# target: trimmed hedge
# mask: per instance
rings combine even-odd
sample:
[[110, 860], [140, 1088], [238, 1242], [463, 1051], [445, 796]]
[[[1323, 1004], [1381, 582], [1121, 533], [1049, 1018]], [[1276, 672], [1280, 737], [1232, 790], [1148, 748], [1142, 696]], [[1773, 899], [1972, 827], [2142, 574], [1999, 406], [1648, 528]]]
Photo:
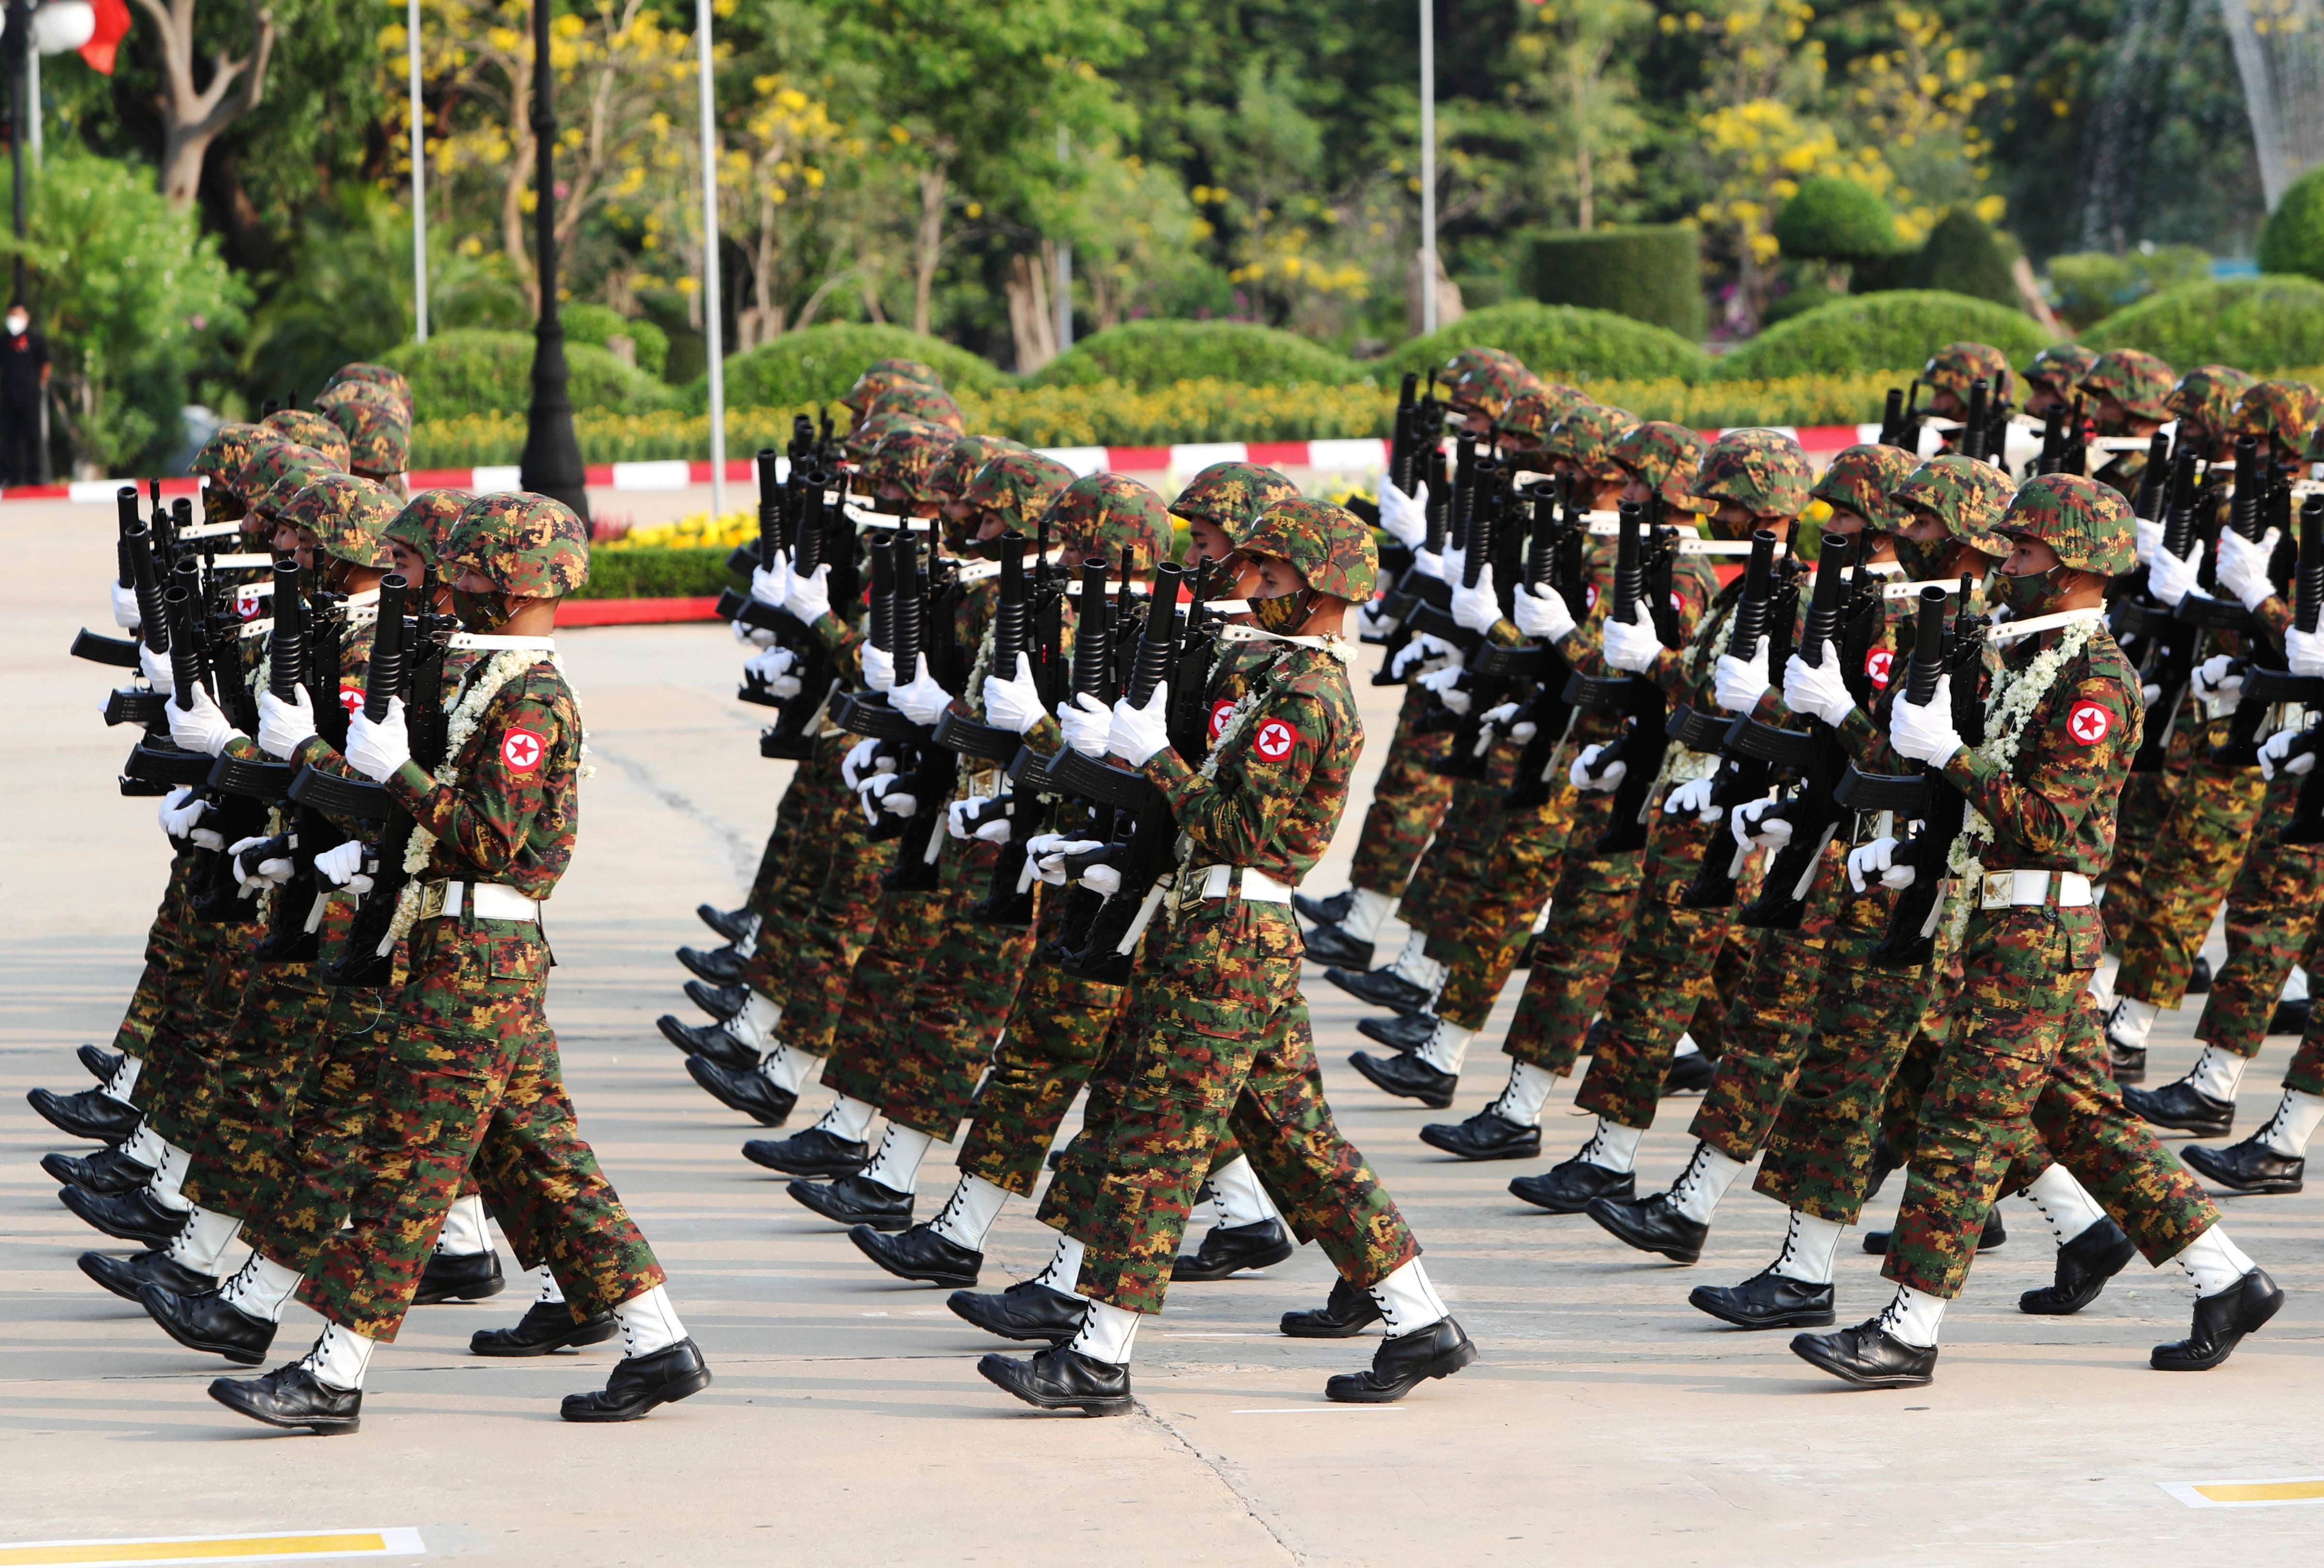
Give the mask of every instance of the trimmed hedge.
[[2164, 291], [2109, 315], [2079, 339], [2098, 351], [2128, 346], [2156, 354], [2174, 367], [2186, 370], [2205, 363], [2228, 363], [2256, 374], [2324, 362], [2324, 282], [2292, 274], [2205, 281]]
[[2015, 308], [2018, 298], [2010, 257], [1994, 231], [1972, 212], [1956, 208], [1936, 225], [1917, 256], [1913, 276], [1914, 287], [1954, 292]]
[[1342, 385], [1375, 380], [1363, 366], [1294, 333], [1244, 322], [1150, 320], [1126, 323], [1085, 337], [1028, 379], [1033, 386], [1086, 385], [1109, 381], [1142, 392], [1208, 377], [1253, 386]]
[[2303, 275], [2324, 280], [2324, 169], [2312, 169], [2296, 179], [2284, 192], [2274, 211], [2265, 220], [2256, 247], [2256, 263], [2263, 273]]
[[[521, 413], [530, 406], [534, 337], [529, 333], [459, 329], [433, 335], [426, 344], [405, 344], [383, 355], [383, 362], [403, 373], [412, 386], [415, 406], [433, 420], [497, 411]], [[619, 363], [604, 347], [584, 343], [567, 344], [570, 398], [576, 408], [642, 412], [669, 407], [674, 400], [672, 391], [650, 375]]]
[[583, 343], [604, 346], [613, 336], [628, 336], [634, 343], [637, 368], [659, 379], [665, 375], [670, 344], [668, 334], [650, 318], [626, 318], [606, 306], [586, 304], [562, 306], [559, 317], [569, 344]]
[[1765, 379], [1776, 376], [1851, 375], [1922, 365], [1934, 350], [1948, 342], [1967, 339], [1997, 346], [2014, 364], [2023, 363], [2049, 341], [2028, 316], [1992, 303], [1940, 291], [1908, 291], [1849, 297], [1806, 312], [1770, 328], [1718, 362], [1720, 379]]
[[1700, 232], [1691, 224], [1623, 226], [1592, 230], [1542, 230], [1522, 236], [1524, 288], [1534, 300], [1544, 303], [1605, 310], [1667, 329], [1689, 340], [1700, 339], [1706, 327], [1706, 308], [1702, 287]]
[[[868, 324], [829, 324], [786, 334], [751, 353], [728, 356], [724, 367], [724, 398], [731, 408], [788, 407], [835, 402], [874, 361], [884, 358], [914, 359], [935, 368], [953, 393], [1006, 385], [1011, 379], [983, 358], [938, 339], [894, 327]], [[707, 409], [707, 374], [691, 381], [683, 391], [681, 407], [698, 414]]]
[[573, 597], [582, 599], [695, 597], [715, 595], [728, 586], [747, 590], [748, 583], [728, 572], [724, 564], [731, 550], [725, 547], [606, 549], [599, 546], [591, 550], [589, 579]]
[[1582, 385], [1596, 380], [1671, 378], [1692, 383], [1708, 378], [1711, 359], [1699, 346], [1678, 334], [1609, 311], [1522, 301], [1480, 309], [1434, 334], [1407, 341], [1379, 361], [1383, 383], [1392, 384], [1400, 373], [1441, 367], [1461, 347], [1497, 347], [1511, 353], [1545, 379]]
[[1805, 180], [1777, 214], [1773, 232], [1784, 256], [1842, 263], [1891, 254], [1899, 249], [1893, 213], [1886, 200], [1862, 183], [1843, 177], [1821, 176]]

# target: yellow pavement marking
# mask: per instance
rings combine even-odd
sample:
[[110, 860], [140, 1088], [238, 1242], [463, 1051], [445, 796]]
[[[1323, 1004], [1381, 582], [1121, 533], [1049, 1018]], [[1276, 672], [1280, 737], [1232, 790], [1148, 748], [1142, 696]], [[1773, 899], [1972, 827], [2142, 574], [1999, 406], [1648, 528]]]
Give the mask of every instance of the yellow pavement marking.
[[2301, 1477], [2241, 1481], [2162, 1482], [2162, 1489], [2191, 1508], [2273, 1506], [2324, 1503], [2324, 1477]]
[[42, 1542], [0, 1545], [0, 1568], [61, 1568], [69, 1564], [161, 1564], [229, 1561], [424, 1554], [426, 1550], [416, 1529], [392, 1529], [291, 1535], [281, 1534], [189, 1538], [152, 1538]]

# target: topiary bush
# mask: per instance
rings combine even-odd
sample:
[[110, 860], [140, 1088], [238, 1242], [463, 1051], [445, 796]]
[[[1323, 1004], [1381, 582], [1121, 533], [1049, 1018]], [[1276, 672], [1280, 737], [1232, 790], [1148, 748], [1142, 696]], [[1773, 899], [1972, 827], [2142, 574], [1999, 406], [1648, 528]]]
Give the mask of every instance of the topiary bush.
[[1806, 180], [1777, 214], [1773, 231], [1784, 257], [1834, 263], [1850, 263], [1894, 253], [1898, 247], [1893, 214], [1886, 199], [1856, 180], [1824, 175]]
[[1028, 379], [1036, 386], [1084, 385], [1108, 380], [1141, 391], [1185, 381], [1214, 378], [1250, 385], [1354, 384], [1372, 379], [1366, 368], [1294, 333], [1252, 324], [1218, 321], [1141, 320], [1102, 330], [1081, 341]]
[[1606, 310], [1665, 328], [1689, 340], [1700, 339], [1706, 324], [1706, 309], [1702, 288], [1700, 233], [1692, 225], [1628, 226], [1592, 230], [1540, 230], [1521, 237], [1521, 267], [1526, 292], [1543, 303]]
[[1811, 375], [1844, 375], [1891, 370], [1917, 370], [1935, 349], [1956, 339], [1983, 342], [2001, 350], [2014, 364], [2022, 363], [2049, 341], [2029, 317], [1992, 303], [1941, 291], [1906, 291], [1850, 297], [1811, 310], [1763, 332], [1719, 361], [1717, 374], [1722, 379], [1762, 379]]
[[2105, 318], [2078, 340], [2098, 351], [2130, 346], [2155, 354], [2175, 367], [2186, 370], [2205, 363], [2225, 363], [2258, 374], [2324, 362], [2324, 282], [2302, 276], [2273, 275], [2200, 282], [2162, 291]]
[[634, 343], [636, 367], [659, 379], [664, 376], [669, 348], [669, 337], [659, 326], [647, 318], [628, 319], [606, 306], [593, 304], [562, 306], [559, 316], [568, 344], [578, 343], [604, 346], [611, 337], [628, 336]]
[[2310, 170], [2293, 181], [2263, 226], [2256, 249], [2257, 264], [2263, 273], [2297, 274], [2324, 280], [2324, 167]]
[[2019, 302], [2009, 254], [1991, 228], [1973, 213], [1957, 207], [1936, 225], [1918, 254], [1914, 283], [1916, 288], [1950, 291], [2014, 307]]
[[1512, 354], [1543, 378], [1579, 384], [1595, 380], [1673, 378], [1692, 383], [1710, 374], [1711, 358], [1698, 345], [1675, 333], [1609, 311], [1524, 301], [1479, 310], [1430, 336], [1407, 341], [1377, 363], [1385, 381], [1408, 370], [1423, 373], [1442, 366], [1461, 347], [1494, 346]]
[[[846, 392], [865, 368], [881, 358], [919, 360], [936, 371], [951, 392], [982, 390], [1010, 383], [1012, 380], [983, 358], [940, 340], [898, 327], [871, 324], [830, 324], [786, 334], [753, 351], [726, 358], [724, 393], [729, 407], [782, 407], [832, 402]], [[707, 374], [692, 380], [684, 390], [685, 407], [697, 413], [707, 409]]]
[[[404, 374], [413, 388], [416, 412], [423, 419], [437, 420], [495, 411], [520, 412], [530, 406], [534, 339], [531, 334], [466, 329], [434, 334], [426, 344], [405, 344], [383, 355], [383, 361]], [[566, 351], [571, 400], [576, 410], [602, 409], [641, 413], [669, 407], [673, 400], [671, 390], [646, 373], [618, 363], [606, 349], [591, 344], [568, 342]]]

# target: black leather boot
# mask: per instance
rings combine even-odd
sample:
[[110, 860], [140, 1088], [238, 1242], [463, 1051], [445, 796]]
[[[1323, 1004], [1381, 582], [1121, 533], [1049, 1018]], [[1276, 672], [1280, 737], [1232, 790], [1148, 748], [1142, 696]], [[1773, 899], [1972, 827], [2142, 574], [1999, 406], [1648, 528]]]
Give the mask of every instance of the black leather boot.
[[1315, 926], [1304, 934], [1305, 956], [1310, 962], [1354, 973], [1369, 973], [1376, 955], [1376, 944], [1352, 937], [1338, 923], [1323, 923]]
[[1392, 969], [1364, 971], [1332, 967], [1325, 970], [1325, 980], [1373, 1007], [1406, 1013], [1425, 1010], [1432, 999], [1432, 992], [1397, 975]]
[[861, 1175], [851, 1175], [825, 1184], [794, 1179], [786, 1189], [797, 1202], [830, 1220], [847, 1226], [864, 1225], [880, 1231], [899, 1232], [910, 1226], [915, 1194], [895, 1193]]
[[741, 1071], [701, 1056], [687, 1058], [687, 1075], [724, 1105], [744, 1114], [764, 1126], [780, 1126], [796, 1105], [797, 1095], [776, 1088], [753, 1066]]
[[249, 1417], [277, 1427], [307, 1429], [324, 1435], [352, 1433], [359, 1429], [362, 1391], [327, 1388], [301, 1366], [291, 1364], [255, 1379], [218, 1379], [208, 1389], [213, 1399]]
[[1860, 1388], [1923, 1388], [1932, 1382], [1937, 1349], [1908, 1346], [1881, 1328], [1877, 1319], [1829, 1334], [1799, 1333], [1791, 1342], [1791, 1350], [1802, 1359]]
[[226, 1302], [217, 1289], [209, 1287], [184, 1296], [153, 1283], [142, 1287], [137, 1298], [149, 1315], [176, 1342], [190, 1350], [220, 1355], [241, 1366], [261, 1364], [279, 1326]]
[[2149, 1359], [2153, 1369], [2168, 1370], [2207, 1370], [2225, 1361], [2244, 1337], [2264, 1326], [2282, 1307], [2284, 1294], [2264, 1270], [2255, 1267], [2227, 1290], [2196, 1301], [2189, 1338], [2154, 1347]]
[[27, 1102], [51, 1125], [71, 1136], [115, 1144], [130, 1137], [143, 1116], [135, 1108], [106, 1093], [100, 1087], [61, 1095], [44, 1088], [35, 1088], [27, 1093]]
[[727, 985], [743, 982], [743, 971], [746, 961], [735, 946], [731, 945], [711, 949], [699, 949], [683, 945], [676, 951], [680, 964], [697, 977], [715, 984]]
[[688, 1337], [651, 1354], [623, 1357], [614, 1367], [604, 1390], [565, 1396], [559, 1413], [565, 1420], [584, 1423], [613, 1423], [641, 1419], [659, 1405], [681, 1400], [709, 1387], [714, 1379], [696, 1343]]
[[179, 1264], [165, 1249], [152, 1249], [124, 1259], [92, 1251], [82, 1253], [77, 1262], [84, 1274], [115, 1295], [132, 1302], [141, 1302], [140, 1289], [150, 1283], [183, 1296], [216, 1288], [217, 1278]]
[[759, 918], [745, 907], [725, 911], [707, 902], [697, 906], [697, 917], [729, 945], [738, 945], [755, 936], [761, 924]]
[[1706, 1093], [1716, 1075], [1716, 1063], [1700, 1051], [1673, 1057], [1659, 1093], [1664, 1096]]
[[1280, 1321], [1280, 1332], [1287, 1337], [1329, 1339], [1353, 1337], [1371, 1324], [1382, 1321], [1382, 1313], [1369, 1291], [1353, 1286], [1342, 1277], [1334, 1280], [1326, 1304], [1323, 1308], [1285, 1314]]
[[2136, 1251], [2135, 1244], [2110, 1218], [2101, 1217], [2057, 1250], [2053, 1285], [2021, 1294], [2020, 1311], [2035, 1315], [2067, 1315], [2078, 1312], [2098, 1296], [2108, 1279], [2126, 1267]]
[[717, 986], [695, 979], [689, 979], [682, 985], [684, 994], [711, 1018], [722, 1023], [740, 1014], [747, 1004], [751, 992], [746, 985]]
[[689, 1058], [700, 1057], [734, 1073], [753, 1073], [761, 1061], [760, 1054], [737, 1040], [723, 1023], [689, 1024], [669, 1013], [657, 1018], [657, 1027], [666, 1039]]
[[1350, 1056], [1350, 1064], [1372, 1084], [1395, 1096], [1415, 1099], [1432, 1110], [1450, 1107], [1458, 1084], [1457, 1075], [1439, 1070], [1412, 1051], [1391, 1057], [1379, 1057], [1360, 1050]]
[[2206, 995], [2211, 991], [2214, 981], [2213, 970], [2208, 958], [2199, 955], [2192, 963], [2189, 980], [2185, 987], [2185, 993], [2190, 995]]
[[88, 1194], [77, 1186], [60, 1187], [59, 1195], [65, 1207], [105, 1234], [153, 1247], [164, 1247], [186, 1223], [189, 1211], [169, 1209], [157, 1202], [147, 1188], [141, 1187], [126, 1193], [109, 1195]]
[[1293, 908], [1298, 915], [1316, 925], [1338, 925], [1345, 920], [1353, 909], [1354, 889], [1350, 889], [1321, 899], [1295, 891], [1292, 896]]
[[1580, 1213], [1586, 1211], [1591, 1202], [1600, 1198], [1628, 1199], [1635, 1194], [1635, 1174], [1611, 1171], [1575, 1157], [1539, 1175], [1514, 1179], [1507, 1190], [1522, 1200], [1555, 1213]]
[[78, 1186], [84, 1192], [98, 1195], [116, 1195], [143, 1187], [153, 1174], [152, 1168], [129, 1157], [117, 1146], [84, 1157], [56, 1152], [43, 1156], [40, 1164], [44, 1172], [61, 1185]]
[[1371, 1366], [1360, 1372], [1331, 1376], [1325, 1386], [1326, 1397], [1335, 1402], [1370, 1404], [1394, 1403], [1426, 1379], [1450, 1377], [1477, 1360], [1479, 1352], [1454, 1318], [1447, 1316], [1430, 1327], [1383, 1340], [1375, 1352]]
[[[1997, 1250], [2007, 1241], [2007, 1234], [1997, 1203], [1988, 1212], [1976, 1247], [1977, 1251], [1983, 1252]], [[1862, 1244], [1865, 1253], [1884, 1256], [1888, 1249], [1891, 1232], [1886, 1230], [1866, 1231]]]
[[452, 1301], [475, 1302], [500, 1294], [507, 1286], [497, 1250], [470, 1255], [447, 1254], [439, 1250], [430, 1255], [413, 1300], [413, 1305], [436, 1305]]
[[871, 1259], [896, 1277], [943, 1287], [967, 1287], [977, 1284], [983, 1254], [966, 1249], [941, 1235], [927, 1224], [911, 1225], [891, 1239], [869, 1224], [859, 1224], [849, 1231], [849, 1239]]
[[1745, 1329], [1805, 1328], [1830, 1325], [1835, 1319], [1835, 1286], [1805, 1283], [1766, 1270], [1733, 1287], [1703, 1286], [1695, 1287], [1688, 1296], [1689, 1305], [1720, 1320]]
[[1060, 1346], [1071, 1341], [1079, 1330], [1088, 1304], [1077, 1297], [1064, 1295], [1034, 1281], [1020, 1281], [996, 1294], [977, 1294], [961, 1289], [947, 1298], [946, 1305], [954, 1314], [982, 1330], [1015, 1341], [1045, 1340]]
[[1133, 1407], [1128, 1366], [1105, 1363], [1061, 1345], [1028, 1357], [990, 1352], [981, 1358], [976, 1368], [982, 1376], [1025, 1402], [1045, 1409], [1075, 1408], [1093, 1416], [1129, 1415]]
[[2119, 1045], [2108, 1040], [2110, 1073], [2118, 1086], [2126, 1087], [2143, 1083], [2145, 1075], [2146, 1050], [2143, 1047], [2131, 1047]]
[[124, 1060], [124, 1054], [108, 1051], [91, 1043], [85, 1043], [77, 1048], [77, 1058], [99, 1084], [110, 1082]]
[[2310, 998], [2279, 1000], [2271, 1016], [2267, 1032], [2273, 1034], [2304, 1035], [2311, 1010]]
[[1434, 1033], [1438, 1019], [1435, 1014], [1423, 1010], [1410, 1013], [1360, 1019], [1357, 1025], [1358, 1032], [1367, 1038], [1401, 1052], [1416, 1050], [1425, 1045]]
[[2224, 1148], [2189, 1146], [2180, 1151], [2184, 1163], [2215, 1185], [2249, 1194], [2290, 1194], [2303, 1190], [2304, 1158], [2280, 1155], [2256, 1135]]
[[1176, 1256], [1170, 1277], [1175, 1281], [1214, 1281], [1225, 1278], [1240, 1270], [1264, 1268], [1288, 1259], [1296, 1250], [1296, 1242], [1280, 1219], [1270, 1219], [1241, 1226], [1217, 1226], [1209, 1231], [1194, 1253]]
[[1477, 1161], [1538, 1158], [1542, 1138], [1538, 1126], [1519, 1126], [1488, 1108], [1457, 1124], [1425, 1124], [1418, 1134], [1423, 1143], [1465, 1159]]
[[2126, 1086], [2120, 1093], [2126, 1107], [2152, 1125], [2183, 1130], [2198, 1138], [2227, 1136], [2232, 1129], [2236, 1108], [2233, 1100], [2219, 1100], [2204, 1093], [2182, 1077], [2152, 1092]]
[[742, 1156], [755, 1164], [792, 1176], [828, 1179], [858, 1174], [869, 1161], [872, 1151], [867, 1142], [845, 1140], [816, 1126], [780, 1140], [753, 1139], [742, 1145]]
[[576, 1323], [567, 1303], [536, 1301], [530, 1305], [518, 1324], [511, 1328], [481, 1330], [472, 1334], [471, 1352], [492, 1359], [543, 1356], [563, 1348], [595, 1345], [615, 1337], [620, 1332], [619, 1322], [609, 1310]]
[[1658, 1192], [1643, 1198], [1602, 1197], [1591, 1202], [1584, 1212], [1603, 1229], [1638, 1250], [1660, 1254], [1678, 1263], [1691, 1265], [1698, 1260], [1711, 1227], [1706, 1223], [1695, 1222], [1681, 1213], [1667, 1192]]

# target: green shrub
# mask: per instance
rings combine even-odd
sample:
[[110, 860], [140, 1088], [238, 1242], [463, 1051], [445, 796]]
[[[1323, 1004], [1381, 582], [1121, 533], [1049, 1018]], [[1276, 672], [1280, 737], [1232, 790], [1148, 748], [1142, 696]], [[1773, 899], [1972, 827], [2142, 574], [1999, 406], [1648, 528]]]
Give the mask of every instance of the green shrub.
[[1217, 321], [1145, 320], [1122, 324], [1085, 337], [1029, 378], [1036, 386], [1088, 384], [1108, 380], [1141, 391], [1184, 382], [1212, 377], [1249, 385], [1351, 384], [1370, 380], [1366, 369], [1308, 339], [1286, 331], [1247, 323]]
[[1912, 286], [1919, 289], [1947, 291], [2014, 307], [2019, 302], [2010, 255], [1992, 229], [1971, 211], [1956, 208], [1937, 224], [1919, 253]]
[[1525, 291], [1539, 302], [1605, 310], [1666, 328], [1689, 341], [1700, 338], [1705, 327], [1706, 309], [1702, 289], [1700, 233], [1692, 225], [1680, 224], [1580, 230], [1538, 230], [1520, 238]]
[[1794, 288], [1771, 300], [1763, 311], [1761, 318], [1763, 328], [1775, 325], [1831, 303], [1847, 296], [1822, 283], [1809, 283]]
[[2198, 246], [2176, 245], [2117, 255], [2101, 251], [2052, 256], [2046, 268], [2052, 305], [2060, 318], [2080, 330], [2151, 294], [2179, 286], [2206, 281], [2209, 277], [2210, 257]]
[[617, 550], [592, 549], [589, 579], [573, 597], [584, 599], [689, 597], [715, 595], [725, 587], [747, 588], [747, 583], [729, 573], [724, 565], [731, 551], [726, 547], [641, 548]]
[[1897, 369], [1917, 369], [1937, 347], [1955, 340], [1981, 341], [2000, 349], [2013, 364], [2023, 363], [2048, 341], [2025, 315], [1986, 301], [1940, 291], [1906, 291], [1850, 297], [1808, 311], [1764, 332], [1718, 362], [1720, 378], [1753, 379], [1809, 375], [1842, 375]]
[[[417, 412], [430, 420], [494, 411], [521, 412], [530, 406], [534, 337], [526, 333], [459, 330], [432, 335], [426, 344], [405, 344], [383, 355], [383, 362], [402, 372], [411, 383]], [[604, 409], [640, 412], [665, 408], [673, 401], [670, 390], [644, 372], [619, 364], [604, 348], [586, 343], [567, 343], [568, 392], [576, 410]]]
[[1608, 311], [1523, 301], [1477, 311], [1432, 335], [1406, 342], [1378, 363], [1385, 382], [1406, 370], [1421, 372], [1442, 366], [1458, 349], [1471, 346], [1497, 347], [1514, 355], [1543, 378], [1579, 384], [1610, 378], [1702, 380], [1710, 372], [1710, 358], [1698, 345], [1674, 332]]
[[1777, 215], [1773, 231], [1784, 257], [1845, 263], [1890, 254], [1898, 248], [1893, 213], [1885, 199], [1857, 180], [1824, 175], [1806, 180]]
[[2292, 182], [2264, 225], [2256, 249], [2256, 262], [2263, 273], [2297, 274], [2324, 280], [2324, 168], [2311, 169]]
[[[829, 324], [787, 334], [747, 354], [728, 356], [724, 369], [724, 398], [731, 407], [775, 407], [833, 402], [848, 390], [865, 368], [881, 358], [907, 358], [931, 365], [951, 391], [979, 390], [1008, 383], [1010, 378], [982, 358], [941, 340], [893, 327], [868, 324]], [[707, 383], [706, 375], [692, 380], [684, 390], [685, 406], [696, 413], [707, 408]]]
[[610, 337], [627, 335], [634, 343], [636, 367], [659, 379], [664, 375], [670, 346], [669, 336], [650, 319], [624, 318], [608, 307], [594, 304], [563, 306], [558, 314], [568, 342], [605, 346]]
[[2158, 355], [2172, 366], [2186, 370], [2205, 363], [2226, 363], [2256, 374], [2324, 362], [2324, 283], [2301, 276], [2273, 275], [2198, 282], [2158, 293], [2106, 318], [2079, 340], [2096, 350], [2134, 346]]

